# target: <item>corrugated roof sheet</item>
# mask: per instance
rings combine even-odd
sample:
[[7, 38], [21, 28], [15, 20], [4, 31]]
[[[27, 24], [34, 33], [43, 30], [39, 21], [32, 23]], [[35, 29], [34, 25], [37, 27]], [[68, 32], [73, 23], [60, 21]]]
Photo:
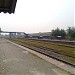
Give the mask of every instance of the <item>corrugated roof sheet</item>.
[[7, 12], [11, 14], [12, 13], [14, 13], [16, 5], [17, 0], [0, 0], [0, 12], [2, 12], [7, 13]]

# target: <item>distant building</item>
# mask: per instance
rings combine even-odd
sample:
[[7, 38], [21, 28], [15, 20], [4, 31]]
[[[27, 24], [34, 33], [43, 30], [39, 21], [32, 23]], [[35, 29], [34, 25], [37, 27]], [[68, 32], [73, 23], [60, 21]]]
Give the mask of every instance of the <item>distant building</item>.
[[16, 38], [24, 38], [25, 36], [25, 34], [23, 33], [18, 33], [20, 32], [16, 33]]
[[41, 32], [43, 33], [39, 32], [41, 33], [33, 33], [28, 35], [29, 37], [29, 38], [42, 39], [50, 39], [51, 37], [51, 32]]

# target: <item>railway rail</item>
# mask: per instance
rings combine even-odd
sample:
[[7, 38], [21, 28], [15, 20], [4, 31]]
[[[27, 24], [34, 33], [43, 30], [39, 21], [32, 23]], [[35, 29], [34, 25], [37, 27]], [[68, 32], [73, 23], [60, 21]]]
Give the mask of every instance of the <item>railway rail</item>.
[[49, 42], [62, 44], [66, 44], [75, 46], [75, 41], [62, 40], [57, 40], [45, 39], [27, 39], [30, 40], [34, 40], [38, 41]]
[[[30, 47], [30, 46], [17, 43], [18, 44], [20, 45], [28, 48], [35, 51], [47, 56], [57, 60], [64, 63], [69, 65], [73, 67], [75, 67], [75, 64], [64, 60], [63, 57], [60, 56], [62, 55], [57, 53], [51, 52], [48, 50], [44, 48], [36, 47]], [[49, 51], [49, 52], [48, 53], [48, 51]]]

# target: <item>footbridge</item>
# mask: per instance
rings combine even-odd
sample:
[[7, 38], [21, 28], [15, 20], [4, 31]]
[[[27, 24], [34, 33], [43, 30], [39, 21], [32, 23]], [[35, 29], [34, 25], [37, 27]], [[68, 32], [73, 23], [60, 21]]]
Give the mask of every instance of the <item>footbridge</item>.
[[[7, 37], [11, 39], [12, 38], [25, 38], [29, 35], [24, 32], [16, 32], [4, 31], [0, 31], [0, 36], [2, 36], [6, 38], [7, 38]], [[4, 35], [3, 36], [3, 34], [4, 34]], [[6, 35], [7, 34], [9, 35]]]

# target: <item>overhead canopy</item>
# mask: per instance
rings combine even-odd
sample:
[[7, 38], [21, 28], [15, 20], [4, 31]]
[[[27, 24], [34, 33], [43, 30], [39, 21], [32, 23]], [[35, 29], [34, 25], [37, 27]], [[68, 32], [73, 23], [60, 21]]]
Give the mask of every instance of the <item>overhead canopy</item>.
[[12, 13], [14, 13], [16, 5], [17, 0], [0, 0], [0, 12], [2, 12], [7, 13], [7, 12], [11, 14]]

